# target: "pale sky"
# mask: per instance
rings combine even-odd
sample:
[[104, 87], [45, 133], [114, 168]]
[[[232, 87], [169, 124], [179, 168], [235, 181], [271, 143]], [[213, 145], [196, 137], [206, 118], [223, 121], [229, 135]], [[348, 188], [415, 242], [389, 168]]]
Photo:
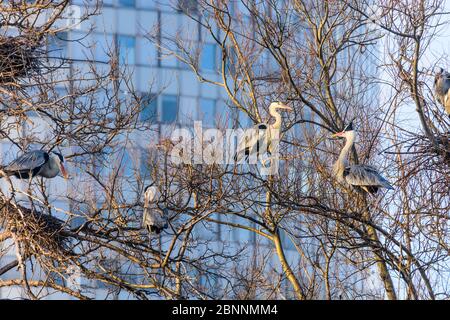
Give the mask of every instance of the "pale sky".
[[[433, 66], [442, 67], [450, 72], [450, 15], [443, 15], [439, 17], [441, 23], [445, 23], [445, 25], [438, 27], [436, 35], [430, 43], [420, 61], [420, 70], [424, 71], [433, 72]], [[400, 126], [404, 127], [407, 126], [408, 130], [416, 128], [416, 130], [410, 130], [417, 132], [421, 130], [420, 124], [417, 113], [413, 104], [410, 104], [398, 109], [398, 116], [397, 120], [407, 121]], [[391, 88], [385, 85], [386, 86], [381, 86], [382, 90], [380, 96], [380, 104], [383, 105], [387, 103], [387, 100], [392, 99]], [[389, 36], [386, 36], [380, 43], [379, 47], [382, 59], [389, 59], [386, 54], [386, 50], [389, 40]], [[381, 68], [379, 71], [382, 79], [390, 83], [393, 81], [391, 74], [387, 73], [385, 68]], [[434, 78], [432, 74], [426, 79], [426, 84], [432, 88]], [[446, 12], [450, 12], [450, 1], [445, 1], [445, 7]]]

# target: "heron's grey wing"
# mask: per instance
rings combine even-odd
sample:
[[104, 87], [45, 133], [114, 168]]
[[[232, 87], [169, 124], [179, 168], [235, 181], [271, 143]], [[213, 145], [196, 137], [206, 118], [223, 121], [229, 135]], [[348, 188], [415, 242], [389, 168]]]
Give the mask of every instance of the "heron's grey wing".
[[27, 152], [22, 155], [10, 163], [10, 164], [3, 168], [5, 172], [6, 171], [20, 172], [21, 171], [31, 171], [37, 168], [39, 168], [46, 163], [49, 159], [49, 155], [45, 152], [41, 150], [35, 150], [33, 151]]
[[144, 207], [142, 226], [148, 229], [148, 227], [154, 225], [154, 215], [152, 214], [152, 210], [153, 208]]
[[450, 84], [450, 73], [448, 71], [444, 71], [443, 73], [443, 77], [445, 81], [447, 81], [448, 84]]
[[260, 130], [266, 130], [268, 125], [264, 123], [260, 123], [249, 129], [245, 130], [244, 134], [241, 138], [238, 143], [235, 160], [240, 161], [245, 156], [249, 156], [257, 152], [258, 144], [259, 139], [260, 141]]
[[393, 189], [389, 182], [382, 176], [379, 173], [374, 167], [367, 165], [354, 165], [344, 168], [344, 177], [347, 182], [351, 185], [358, 186], [377, 186], [386, 188]]
[[155, 232], [159, 234], [162, 230], [168, 227], [168, 208], [161, 209], [155, 206], [154, 206], [144, 208], [143, 221], [143, 225], [147, 230], [151, 232]]

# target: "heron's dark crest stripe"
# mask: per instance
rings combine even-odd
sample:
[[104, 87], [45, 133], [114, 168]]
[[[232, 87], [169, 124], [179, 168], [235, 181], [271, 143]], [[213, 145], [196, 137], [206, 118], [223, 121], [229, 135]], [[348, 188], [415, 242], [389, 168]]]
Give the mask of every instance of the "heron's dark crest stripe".
[[257, 128], [261, 130], [266, 130], [268, 128], [266, 124], [262, 123], [263, 124], [259, 124]]

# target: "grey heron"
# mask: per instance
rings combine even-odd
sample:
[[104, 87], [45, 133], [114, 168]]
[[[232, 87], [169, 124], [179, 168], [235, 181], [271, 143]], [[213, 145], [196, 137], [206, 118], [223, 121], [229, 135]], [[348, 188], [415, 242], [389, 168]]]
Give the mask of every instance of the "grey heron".
[[353, 128], [353, 124], [351, 121], [343, 131], [333, 134], [331, 138], [345, 138], [346, 142], [340, 153], [338, 160], [335, 163], [333, 169], [335, 175], [338, 181], [342, 183], [350, 186], [358, 191], [362, 190], [370, 194], [374, 194], [381, 188], [393, 189], [390, 183], [380, 174], [376, 168], [368, 165], [348, 165], [348, 154], [356, 139], [356, 133]]
[[160, 197], [160, 193], [157, 187], [152, 185], [150, 185], [145, 188], [144, 193], [144, 205], [143, 222], [143, 226], [151, 233], [155, 232], [156, 234], [160, 234], [163, 229], [168, 229], [168, 209], [166, 208], [160, 209], [158, 206], [158, 201]]
[[450, 73], [441, 68], [440, 67], [440, 71], [435, 75], [434, 83], [434, 87], [435, 93], [436, 98], [441, 105], [444, 106], [446, 112], [450, 117]]
[[293, 110], [292, 108], [280, 102], [272, 102], [269, 107], [269, 114], [276, 120], [271, 124], [267, 123], [259, 123], [249, 130], [248, 129], [238, 143], [237, 150], [233, 160], [240, 162], [244, 157], [248, 159], [250, 155], [259, 154], [260, 151], [264, 151], [264, 146], [269, 154], [271, 154], [273, 150], [273, 140], [278, 137], [276, 130], [280, 130], [282, 121], [281, 115], [276, 109], [281, 109], [289, 111]]
[[29, 179], [37, 176], [41, 176], [47, 178], [55, 178], [60, 172], [66, 180], [68, 175], [64, 165], [64, 158], [60, 153], [52, 151], [48, 153], [41, 150], [33, 150], [35, 151], [26, 152], [6, 166], [1, 168], [7, 176], [14, 176], [19, 179]]

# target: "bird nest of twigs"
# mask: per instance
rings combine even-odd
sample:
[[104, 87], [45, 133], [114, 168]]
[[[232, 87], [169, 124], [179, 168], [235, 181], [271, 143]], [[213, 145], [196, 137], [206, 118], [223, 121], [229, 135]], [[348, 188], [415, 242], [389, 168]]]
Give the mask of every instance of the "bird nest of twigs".
[[23, 36], [10, 37], [0, 36], [0, 85], [11, 84], [17, 83], [21, 79], [39, 73], [41, 65], [41, 59], [43, 56], [43, 52], [40, 40]]
[[0, 212], [0, 225], [15, 235], [16, 239], [20, 242], [25, 254], [29, 256], [45, 256], [60, 260], [70, 257], [70, 250], [68, 247], [69, 241], [68, 237], [64, 234], [64, 221], [50, 215], [46, 214], [30, 209], [22, 207], [17, 207], [10, 204], [4, 204]]
[[425, 149], [432, 150], [434, 150], [434, 154], [436, 154], [439, 158], [440, 156], [440, 162], [444, 165], [448, 167], [450, 167], [450, 132], [448, 133], [441, 133], [436, 136], [435, 137], [435, 142], [434, 144], [428, 140], [427, 144], [429, 144], [423, 148]]

